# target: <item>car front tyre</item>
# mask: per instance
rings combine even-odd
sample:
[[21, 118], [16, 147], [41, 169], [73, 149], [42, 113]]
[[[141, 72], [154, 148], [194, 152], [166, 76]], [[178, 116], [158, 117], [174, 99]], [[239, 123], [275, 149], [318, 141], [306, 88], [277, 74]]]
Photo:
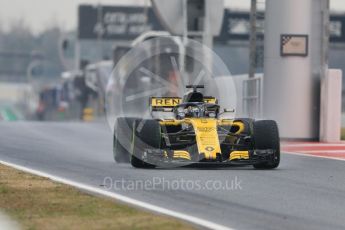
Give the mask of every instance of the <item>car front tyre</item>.
[[134, 125], [133, 134], [133, 139], [132, 148], [133, 146], [131, 157], [131, 165], [136, 168], [155, 168], [156, 166], [142, 160], [143, 153], [144, 149], [160, 149], [161, 145], [161, 130], [159, 122], [155, 120], [148, 119], [146, 120], [139, 120], [135, 121]]
[[253, 125], [254, 149], [260, 150], [271, 149], [275, 151], [273, 158], [266, 162], [259, 163], [252, 166], [257, 169], [273, 169], [278, 167], [280, 163], [280, 141], [278, 127], [276, 122], [272, 120], [261, 120], [253, 122]]

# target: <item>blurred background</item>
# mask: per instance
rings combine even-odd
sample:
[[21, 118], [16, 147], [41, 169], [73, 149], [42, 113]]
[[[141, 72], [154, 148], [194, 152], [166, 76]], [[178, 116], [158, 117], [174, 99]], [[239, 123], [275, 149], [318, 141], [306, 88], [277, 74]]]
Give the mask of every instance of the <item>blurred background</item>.
[[[137, 42], [167, 33], [168, 29], [154, 9], [150, 0], [58, 0], [34, 0], [30, 1], [20, 0], [0, 0], [0, 120], [8, 121], [25, 120], [54, 121], [76, 120], [89, 121], [105, 116], [105, 99], [112, 70], [124, 54]], [[265, 0], [224, 0], [224, 13], [219, 33], [212, 38], [211, 48], [222, 58], [234, 77], [241, 79], [240, 84], [249, 76], [262, 77], [264, 61], [264, 36]], [[341, 0], [330, 0], [330, 23], [329, 68], [345, 69], [345, 3]], [[204, 1], [187, 1], [192, 11], [203, 11]], [[196, 32], [198, 29], [198, 22], [187, 26]], [[187, 36], [197, 40], [203, 35], [192, 34]], [[341, 109], [345, 113], [345, 104]], [[252, 41], [255, 37], [254, 48]], [[186, 64], [187, 72], [190, 67]], [[343, 82], [343, 96], [345, 87]], [[242, 108], [244, 115], [246, 109]], [[204, 38], [199, 39], [202, 43]]]

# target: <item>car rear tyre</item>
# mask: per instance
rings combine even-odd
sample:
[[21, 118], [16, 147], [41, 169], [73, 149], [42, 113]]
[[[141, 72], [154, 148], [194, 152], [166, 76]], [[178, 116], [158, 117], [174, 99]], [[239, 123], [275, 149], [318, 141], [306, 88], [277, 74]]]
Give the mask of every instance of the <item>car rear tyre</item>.
[[155, 165], [150, 163], [143, 160], [143, 154], [146, 149], [160, 149], [161, 145], [161, 130], [159, 122], [155, 120], [143, 120], [139, 121], [135, 121], [134, 125], [133, 136], [133, 151], [131, 157], [131, 163], [133, 167], [140, 168], [155, 168]]
[[273, 169], [278, 167], [280, 162], [280, 143], [278, 127], [276, 122], [272, 120], [261, 120], [259, 121], [254, 121], [253, 126], [254, 148], [258, 150], [273, 149], [275, 152], [274, 157], [271, 159], [269, 161], [252, 165], [257, 169]]
[[130, 154], [132, 138], [133, 127], [134, 123], [138, 118], [128, 117], [120, 117], [116, 119], [116, 123], [114, 128], [113, 143], [113, 148], [114, 160], [118, 163], [129, 163], [130, 161]]

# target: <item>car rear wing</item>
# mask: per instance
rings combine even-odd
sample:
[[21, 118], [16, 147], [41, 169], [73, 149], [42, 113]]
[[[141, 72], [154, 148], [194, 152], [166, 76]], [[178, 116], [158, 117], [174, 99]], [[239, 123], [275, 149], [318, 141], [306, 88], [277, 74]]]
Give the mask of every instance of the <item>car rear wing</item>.
[[150, 100], [150, 106], [152, 111], [168, 112], [172, 112], [174, 107], [182, 103], [182, 98], [178, 97], [151, 97]]
[[[178, 97], [151, 97], [149, 102], [151, 109], [151, 111], [164, 112], [172, 112], [174, 107], [182, 103], [182, 98]], [[218, 102], [216, 98], [214, 97], [205, 97], [203, 98], [205, 103], [214, 104], [218, 104]]]

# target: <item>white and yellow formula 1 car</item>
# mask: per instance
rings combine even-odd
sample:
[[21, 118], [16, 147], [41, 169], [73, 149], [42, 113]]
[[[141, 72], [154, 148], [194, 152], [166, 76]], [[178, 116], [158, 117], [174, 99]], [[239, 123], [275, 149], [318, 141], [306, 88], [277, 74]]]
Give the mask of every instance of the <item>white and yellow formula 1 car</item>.
[[171, 97], [158, 98], [154, 97], [150, 98], [150, 107], [152, 112], [172, 112], [175, 116], [171, 119], [146, 119], [123, 117], [117, 118], [114, 136], [114, 157], [117, 162], [130, 162], [135, 168], [146, 168], [193, 165], [230, 165], [234, 166], [245, 165], [252, 165], [258, 169], [273, 169], [279, 166], [280, 160], [280, 148], [278, 127], [274, 120], [256, 120], [247, 118], [229, 119], [221, 118], [222, 113], [230, 111], [220, 112], [220, 108], [215, 97], [205, 97], [202, 93], [198, 92], [198, 88], [203, 88], [203, 86], [190, 85], [191, 92], [187, 93], [183, 98]]

